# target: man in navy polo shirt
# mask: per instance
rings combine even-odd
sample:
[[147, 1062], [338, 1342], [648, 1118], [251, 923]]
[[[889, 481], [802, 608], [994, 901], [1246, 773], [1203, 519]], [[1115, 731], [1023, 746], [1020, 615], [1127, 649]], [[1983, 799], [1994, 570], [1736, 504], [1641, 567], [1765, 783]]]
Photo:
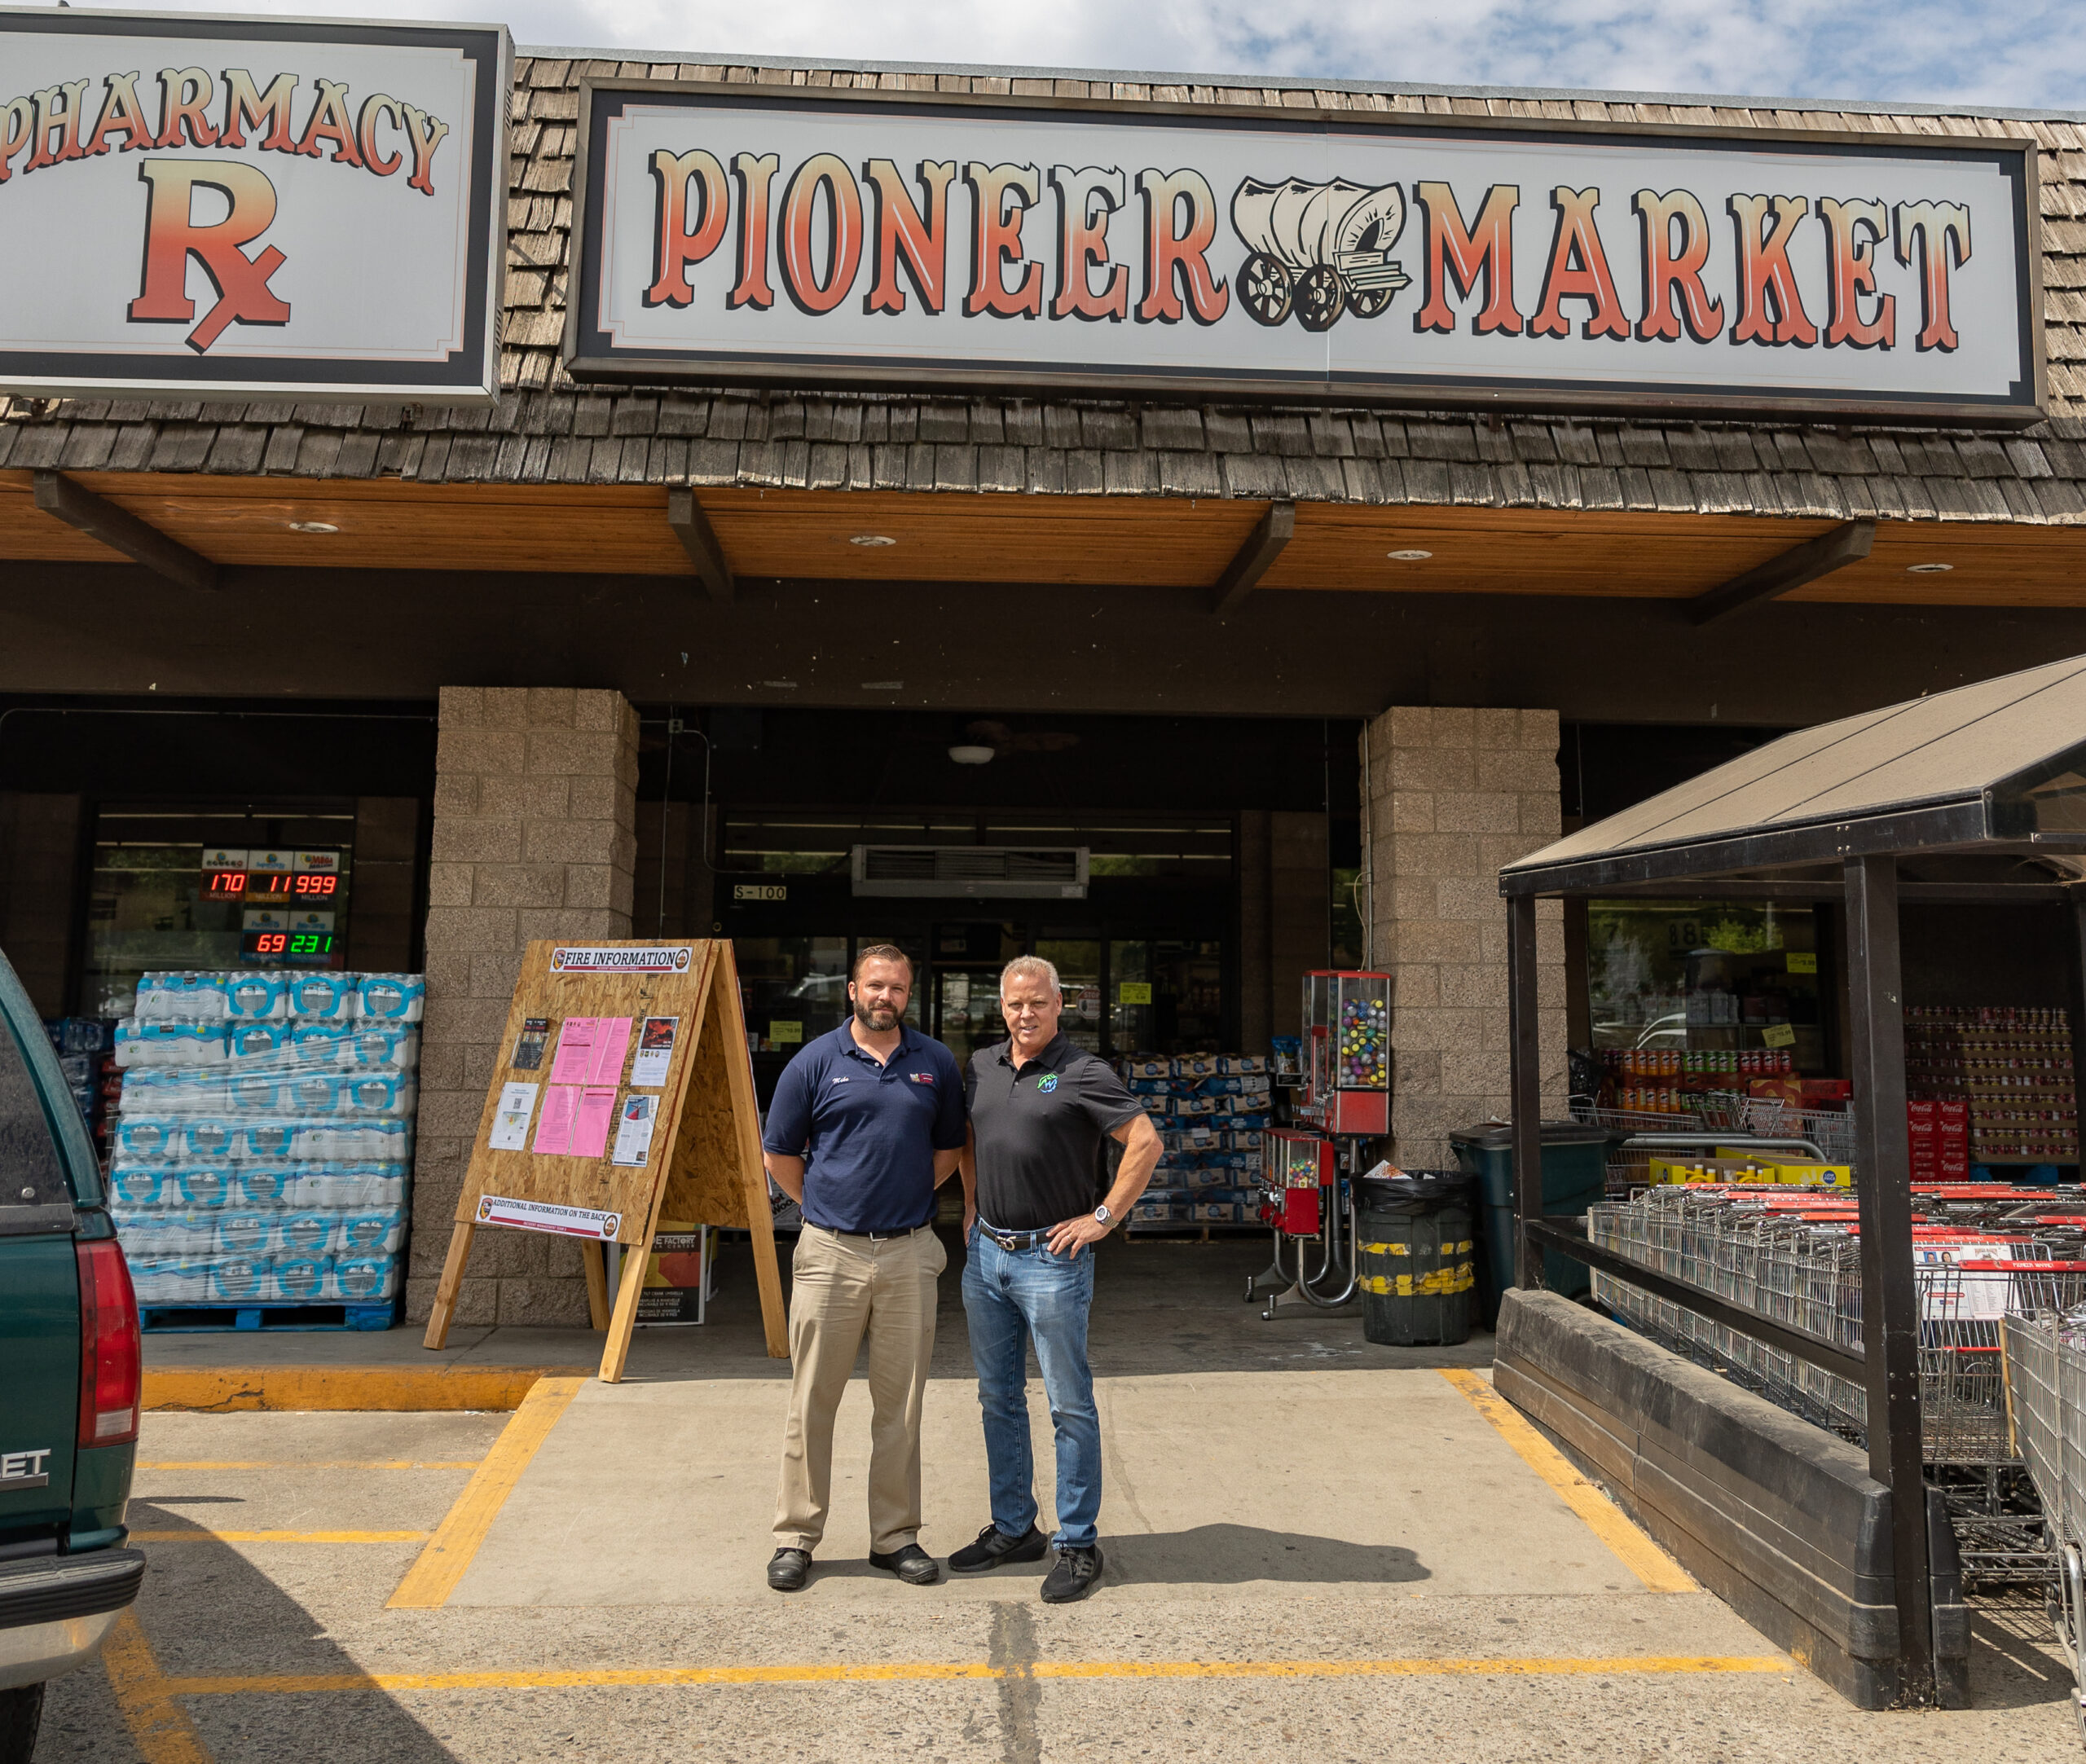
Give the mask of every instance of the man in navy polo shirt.
[[922, 1520], [921, 1414], [936, 1318], [937, 1281], [947, 1255], [931, 1227], [937, 1186], [956, 1170], [966, 1137], [962, 1077], [948, 1048], [903, 1023], [913, 979], [909, 957], [887, 944], [862, 950], [849, 980], [850, 1019], [802, 1048], [780, 1078], [766, 1120], [764, 1146], [769, 1174], [800, 1205], [804, 1225], [794, 1254], [790, 1323], [793, 1377], [768, 1584], [779, 1591], [800, 1590], [825, 1527], [834, 1414], [865, 1335], [873, 1414], [869, 1499], [872, 1564], [913, 1586], [934, 1584], [941, 1571], [917, 1542]]

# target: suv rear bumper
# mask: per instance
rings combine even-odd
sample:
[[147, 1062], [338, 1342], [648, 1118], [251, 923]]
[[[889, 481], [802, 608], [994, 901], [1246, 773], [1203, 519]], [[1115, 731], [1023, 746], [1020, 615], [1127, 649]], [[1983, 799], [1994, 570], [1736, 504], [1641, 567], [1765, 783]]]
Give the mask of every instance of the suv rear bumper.
[[118, 1617], [135, 1599], [143, 1576], [146, 1557], [137, 1550], [112, 1548], [72, 1557], [49, 1556], [0, 1565], [0, 1690], [40, 1683], [81, 1667], [94, 1659]]

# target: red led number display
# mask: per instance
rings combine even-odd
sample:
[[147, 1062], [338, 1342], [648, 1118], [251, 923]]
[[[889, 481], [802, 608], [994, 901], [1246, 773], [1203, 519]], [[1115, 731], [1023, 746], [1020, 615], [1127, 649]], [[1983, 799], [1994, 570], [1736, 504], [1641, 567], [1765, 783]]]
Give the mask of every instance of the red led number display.
[[245, 891], [248, 879], [245, 873], [241, 871], [219, 871], [209, 873], [207, 894], [215, 898], [240, 895]]
[[279, 954], [284, 951], [288, 941], [287, 934], [274, 933], [264, 933], [258, 935], [256, 945], [256, 952], [262, 955]]
[[294, 891], [298, 895], [313, 896], [332, 895], [337, 888], [338, 876], [330, 874], [299, 874], [294, 879]]

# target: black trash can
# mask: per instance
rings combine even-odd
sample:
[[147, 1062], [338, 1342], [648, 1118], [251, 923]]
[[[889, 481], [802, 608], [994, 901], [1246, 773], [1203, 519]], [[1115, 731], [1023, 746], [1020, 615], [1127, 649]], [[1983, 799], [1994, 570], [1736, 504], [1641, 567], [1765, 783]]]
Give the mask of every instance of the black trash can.
[[1357, 1277], [1366, 1339], [1380, 1345], [1461, 1344], [1471, 1333], [1474, 1296], [1473, 1225], [1475, 1181], [1463, 1173], [1413, 1172], [1395, 1178], [1361, 1178], [1358, 1182]]

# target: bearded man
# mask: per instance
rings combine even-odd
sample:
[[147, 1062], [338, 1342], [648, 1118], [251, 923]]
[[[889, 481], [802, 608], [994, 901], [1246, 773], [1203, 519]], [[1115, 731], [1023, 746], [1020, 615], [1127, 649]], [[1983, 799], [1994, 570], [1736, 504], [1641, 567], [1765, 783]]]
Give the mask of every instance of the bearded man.
[[917, 1542], [922, 1522], [921, 1413], [935, 1326], [938, 1279], [947, 1255], [932, 1228], [938, 1186], [956, 1171], [966, 1133], [962, 1076], [944, 1045], [904, 1025], [914, 974], [905, 952], [886, 944], [862, 950], [847, 987], [852, 1014], [840, 1027], [803, 1045], [781, 1075], [766, 1120], [763, 1146], [770, 1176], [801, 1208], [804, 1224], [794, 1254], [790, 1331], [793, 1375], [768, 1585], [781, 1592], [804, 1586], [828, 1514], [834, 1418], [865, 1335], [873, 1419], [868, 1499], [873, 1565], [911, 1585], [934, 1585], [940, 1567]]

